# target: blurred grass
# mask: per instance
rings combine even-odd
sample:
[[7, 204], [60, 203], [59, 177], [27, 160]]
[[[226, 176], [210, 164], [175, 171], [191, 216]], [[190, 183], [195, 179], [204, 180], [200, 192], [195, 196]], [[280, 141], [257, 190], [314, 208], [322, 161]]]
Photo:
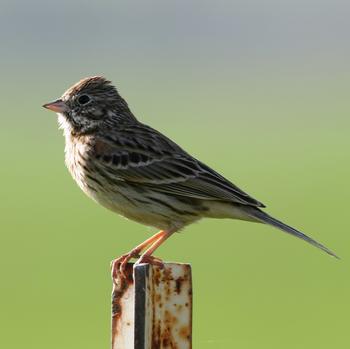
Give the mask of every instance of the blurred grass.
[[[349, 342], [347, 325], [350, 308], [348, 298], [350, 289], [349, 268], [348, 206], [350, 165], [348, 160], [349, 138], [348, 100], [344, 92], [347, 77], [298, 77], [270, 78], [267, 84], [264, 77], [249, 80], [239, 79], [233, 83], [211, 76], [183, 81], [175, 80], [164, 89], [160, 75], [145, 86], [126, 84], [120, 90], [140, 120], [161, 130], [203, 161], [212, 166], [268, 206], [269, 212], [309, 234], [338, 253], [344, 259], [337, 261], [304, 243], [268, 227], [236, 221], [221, 220], [206, 220], [189, 227], [161, 248], [157, 254], [165, 259], [192, 263], [194, 275], [194, 346], [201, 349], [234, 347], [247, 348], [345, 348]], [[0, 257], [1, 284], [0, 325], [3, 329], [0, 347], [52, 348], [107, 348], [109, 344], [110, 281], [109, 262], [150, 235], [154, 230], [126, 220], [100, 207], [83, 195], [70, 177], [63, 163], [63, 137], [57, 129], [55, 116], [40, 108], [42, 103], [59, 95], [66, 86], [55, 83], [46, 87], [36, 86], [17, 104], [14, 91], [7, 91], [10, 97], [4, 101], [2, 112], [6, 116], [1, 134], [2, 166]]]

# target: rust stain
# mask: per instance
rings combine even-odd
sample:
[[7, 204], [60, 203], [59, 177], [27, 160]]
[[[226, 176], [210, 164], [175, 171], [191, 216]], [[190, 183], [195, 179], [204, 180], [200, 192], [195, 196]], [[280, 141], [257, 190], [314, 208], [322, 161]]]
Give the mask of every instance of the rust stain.
[[[191, 348], [192, 340], [191, 334], [192, 326], [191, 310], [192, 305], [191, 271], [189, 265], [166, 264], [164, 268], [149, 265], [149, 273], [146, 285], [147, 303], [146, 316], [150, 322], [149, 337], [151, 349], [170, 349]], [[133, 322], [125, 322], [123, 330], [120, 327], [121, 321], [128, 312], [123, 313], [123, 307], [125, 303], [125, 293], [130, 292], [129, 288], [133, 283], [133, 269], [132, 265], [128, 265], [126, 270], [127, 278], [125, 279], [119, 277], [116, 284], [113, 288], [112, 299], [112, 339], [124, 332], [126, 326], [133, 326]], [[119, 343], [115, 343], [117, 349]], [[128, 331], [133, 329], [130, 327]]]
[[181, 292], [181, 288], [182, 290], [183, 282], [186, 280], [182, 277], [179, 277], [179, 278], [175, 280], [175, 285], [176, 283], [175, 290], [177, 294], [180, 294]]
[[181, 337], [188, 340], [191, 339], [191, 332], [189, 327], [188, 326], [185, 326], [181, 327], [181, 328], [179, 332], [180, 337]]
[[173, 280], [172, 273], [171, 269], [169, 268], [165, 268], [163, 269], [164, 279], [167, 280]]
[[181, 312], [183, 309], [183, 305], [179, 304], [180, 305], [174, 304], [174, 306], [176, 306], [178, 312]]
[[172, 315], [169, 311], [166, 310], [164, 313], [164, 320], [165, 324], [170, 326], [170, 327], [177, 323], [178, 321], [177, 317]]
[[[180, 323], [181, 312], [185, 311], [188, 312], [192, 304], [191, 273], [189, 267], [185, 266], [180, 273], [177, 270], [176, 275], [182, 275], [174, 277], [172, 269], [168, 267], [162, 268], [152, 266], [152, 277], [149, 283], [150, 287], [149, 290], [151, 297], [152, 326], [151, 349], [179, 349], [179, 345], [185, 341], [190, 349], [192, 340], [191, 336], [192, 326], [192, 319], [185, 325]], [[188, 298], [187, 302], [180, 302], [183, 297]], [[179, 296], [180, 296], [179, 302], [174, 300]]]
[[157, 287], [160, 285], [161, 273], [159, 269], [154, 268], [153, 271], [153, 281]]
[[123, 296], [128, 289], [133, 283], [133, 265], [127, 265], [126, 270], [126, 279], [121, 276], [117, 276], [116, 282], [113, 286], [112, 297], [112, 343], [114, 346], [114, 341], [117, 337], [118, 333], [117, 331], [118, 327], [118, 323], [122, 315], [123, 310], [121, 305], [121, 301]]
[[155, 349], [160, 348], [161, 338], [161, 321], [156, 321], [156, 320], [153, 316], [152, 329], [152, 347], [150, 347]]

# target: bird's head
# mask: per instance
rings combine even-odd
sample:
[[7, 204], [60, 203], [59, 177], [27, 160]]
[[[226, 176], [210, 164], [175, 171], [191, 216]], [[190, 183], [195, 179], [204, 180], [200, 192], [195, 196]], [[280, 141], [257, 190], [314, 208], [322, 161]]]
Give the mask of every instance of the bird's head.
[[59, 115], [59, 122], [62, 128], [76, 134], [84, 134], [93, 132], [106, 125], [112, 125], [121, 122], [132, 121], [136, 119], [130, 111], [126, 102], [119, 94], [111, 82], [99, 76], [85, 78], [71, 87], [58, 99], [53, 102], [45, 104], [42, 106], [55, 112]]

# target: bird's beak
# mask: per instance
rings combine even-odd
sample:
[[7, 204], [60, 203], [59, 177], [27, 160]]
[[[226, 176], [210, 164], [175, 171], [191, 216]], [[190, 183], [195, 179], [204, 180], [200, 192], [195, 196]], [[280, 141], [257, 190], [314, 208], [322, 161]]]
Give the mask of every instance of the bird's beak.
[[58, 113], [63, 113], [61, 112], [67, 111], [67, 106], [64, 101], [63, 101], [60, 99], [57, 100], [43, 105], [44, 108], [51, 110]]

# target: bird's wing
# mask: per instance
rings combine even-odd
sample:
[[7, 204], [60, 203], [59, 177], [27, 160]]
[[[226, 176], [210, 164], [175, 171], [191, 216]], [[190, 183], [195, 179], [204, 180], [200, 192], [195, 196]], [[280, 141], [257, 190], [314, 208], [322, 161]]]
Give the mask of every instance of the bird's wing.
[[93, 149], [94, 157], [98, 159], [108, 173], [123, 181], [130, 182], [140, 186], [149, 187], [156, 191], [207, 200], [216, 200], [225, 201], [258, 207], [264, 207], [263, 204], [251, 197], [225, 178], [204, 164], [194, 158], [165, 136], [147, 126], [141, 124], [125, 128], [119, 132], [113, 132], [106, 136], [96, 137]]

